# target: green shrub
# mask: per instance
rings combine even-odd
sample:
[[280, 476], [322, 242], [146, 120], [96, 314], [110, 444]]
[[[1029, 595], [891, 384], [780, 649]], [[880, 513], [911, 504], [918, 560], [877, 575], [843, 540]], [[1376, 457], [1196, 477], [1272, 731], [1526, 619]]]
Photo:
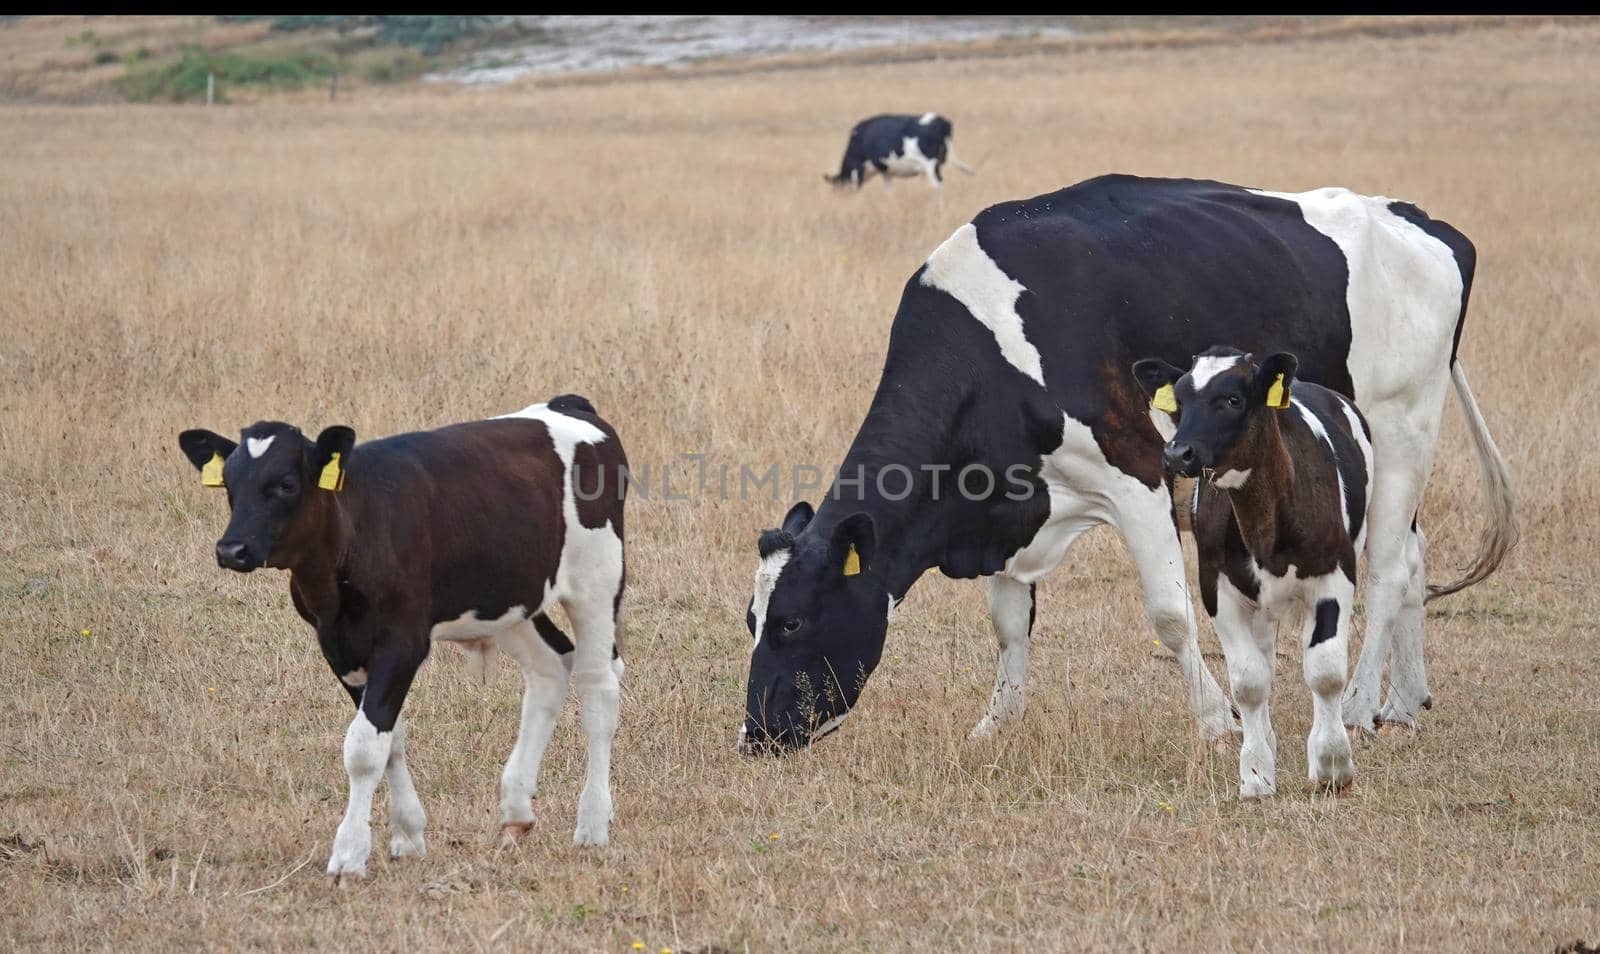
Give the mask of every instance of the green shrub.
[[233, 86], [257, 85], [275, 89], [290, 89], [325, 80], [336, 72], [336, 64], [330, 57], [310, 52], [293, 52], [271, 57], [249, 56], [226, 52], [212, 53], [196, 47], [186, 47], [178, 60], [129, 73], [122, 81], [122, 90], [130, 99], [183, 101], [205, 97], [208, 74], [216, 74], [218, 99], [222, 99], [227, 88]]

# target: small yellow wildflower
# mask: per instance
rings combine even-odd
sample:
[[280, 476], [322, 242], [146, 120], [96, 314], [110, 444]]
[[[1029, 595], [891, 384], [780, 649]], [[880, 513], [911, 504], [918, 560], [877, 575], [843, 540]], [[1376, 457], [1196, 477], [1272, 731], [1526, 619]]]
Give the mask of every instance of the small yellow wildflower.
[[663, 946], [660, 951], [660, 954], [673, 954], [671, 947]]
[[782, 836], [778, 833], [773, 833], [769, 835], [769, 840], [779, 840]]
[[626, 892], [630, 891], [629, 885], [623, 884], [621, 887], [621, 891]]
[[88, 638], [91, 634], [91, 629], [86, 628], [81, 631], [81, 635]]
[[208, 692], [212, 692], [213, 693], [217, 691], [215, 687], [208, 687]]
[[632, 950], [639, 951], [643, 951], [645, 944], [641, 941], [634, 941], [631, 945]]
[[1174, 806], [1169, 802], [1164, 800], [1157, 803], [1160, 807], [1170, 814], [1174, 813]]

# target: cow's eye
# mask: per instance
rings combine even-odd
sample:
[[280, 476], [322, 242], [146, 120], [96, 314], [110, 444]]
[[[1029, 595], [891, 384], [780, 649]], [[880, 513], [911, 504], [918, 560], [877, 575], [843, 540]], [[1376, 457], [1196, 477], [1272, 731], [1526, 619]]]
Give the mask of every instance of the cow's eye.
[[782, 622], [782, 628], [785, 633], [792, 634], [798, 631], [803, 624], [803, 620], [799, 617], [793, 616], [785, 618]]
[[1227, 404], [1230, 409], [1237, 410], [1243, 406], [1243, 399], [1238, 395], [1234, 394], [1227, 397]]
[[278, 483], [275, 489], [281, 495], [291, 495], [295, 493], [297, 489], [297, 484], [294, 478], [290, 477], [286, 477]]

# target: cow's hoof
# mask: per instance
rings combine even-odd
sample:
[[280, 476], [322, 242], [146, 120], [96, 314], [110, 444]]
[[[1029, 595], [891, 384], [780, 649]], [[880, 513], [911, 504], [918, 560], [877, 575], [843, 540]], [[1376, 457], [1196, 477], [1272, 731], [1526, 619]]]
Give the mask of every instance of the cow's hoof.
[[1392, 741], [1407, 741], [1414, 737], [1419, 730], [1419, 726], [1414, 722], [1393, 721], [1383, 720], [1378, 725], [1376, 731], [1377, 735]]
[[365, 872], [360, 870], [329, 872], [326, 877], [326, 883], [331, 888], [346, 889], [364, 880]]
[[390, 844], [390, 857], [396, 859], [406, 857], [425, 857], [426, 853], [425, 843], [421, 834], [411, 837], [397, 833], [392, 836]]
[[608, 843], [608, 824], [592, 824], [580, 822], [575, 830], [574, 839], [574, 844], [578, 846], [593, 847], [602, 847]]
[[498, 841], [498, 847], [503, 849], [513, 846], [531, 829], [533, 822], [512, 821], [503, 823], [499, 828]]

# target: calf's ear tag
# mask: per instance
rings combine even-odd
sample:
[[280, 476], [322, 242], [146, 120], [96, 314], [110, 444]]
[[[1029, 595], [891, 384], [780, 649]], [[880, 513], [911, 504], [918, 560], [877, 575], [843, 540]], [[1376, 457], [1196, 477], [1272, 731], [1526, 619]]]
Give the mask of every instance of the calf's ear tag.
[[201, 481], [203, 486], [210, 487], [224, 487], [223, 468], [224, 459], [219, 453], [214, 452], [212, 458], [201, 468]]
[[340, 464], [341, 452], [333, 452], [329, 461], [321, 471], [318, 482], [318, 486], [323, 489], [336, 492], [342, 490], [346, 474]]
[[1289, 400], [1288, 389], [1284, 383], [1284, 374], [1280, 373], [1270, 387], [1267, 396], [1266, 402], [1268, 406], [1278, 409], [1285, 409], [1289, 407]]
[[843, 575], [848, 576], [858, 575], [861, 571], [860, 560], [854, 544], [852, 544], [846, 558], [843, 569]]
[[1159, 387], [1151, 398], [1151, 407], [1169, 413], [1176, 413], [1178, 409], [1174, 386], [1169, 383]]

